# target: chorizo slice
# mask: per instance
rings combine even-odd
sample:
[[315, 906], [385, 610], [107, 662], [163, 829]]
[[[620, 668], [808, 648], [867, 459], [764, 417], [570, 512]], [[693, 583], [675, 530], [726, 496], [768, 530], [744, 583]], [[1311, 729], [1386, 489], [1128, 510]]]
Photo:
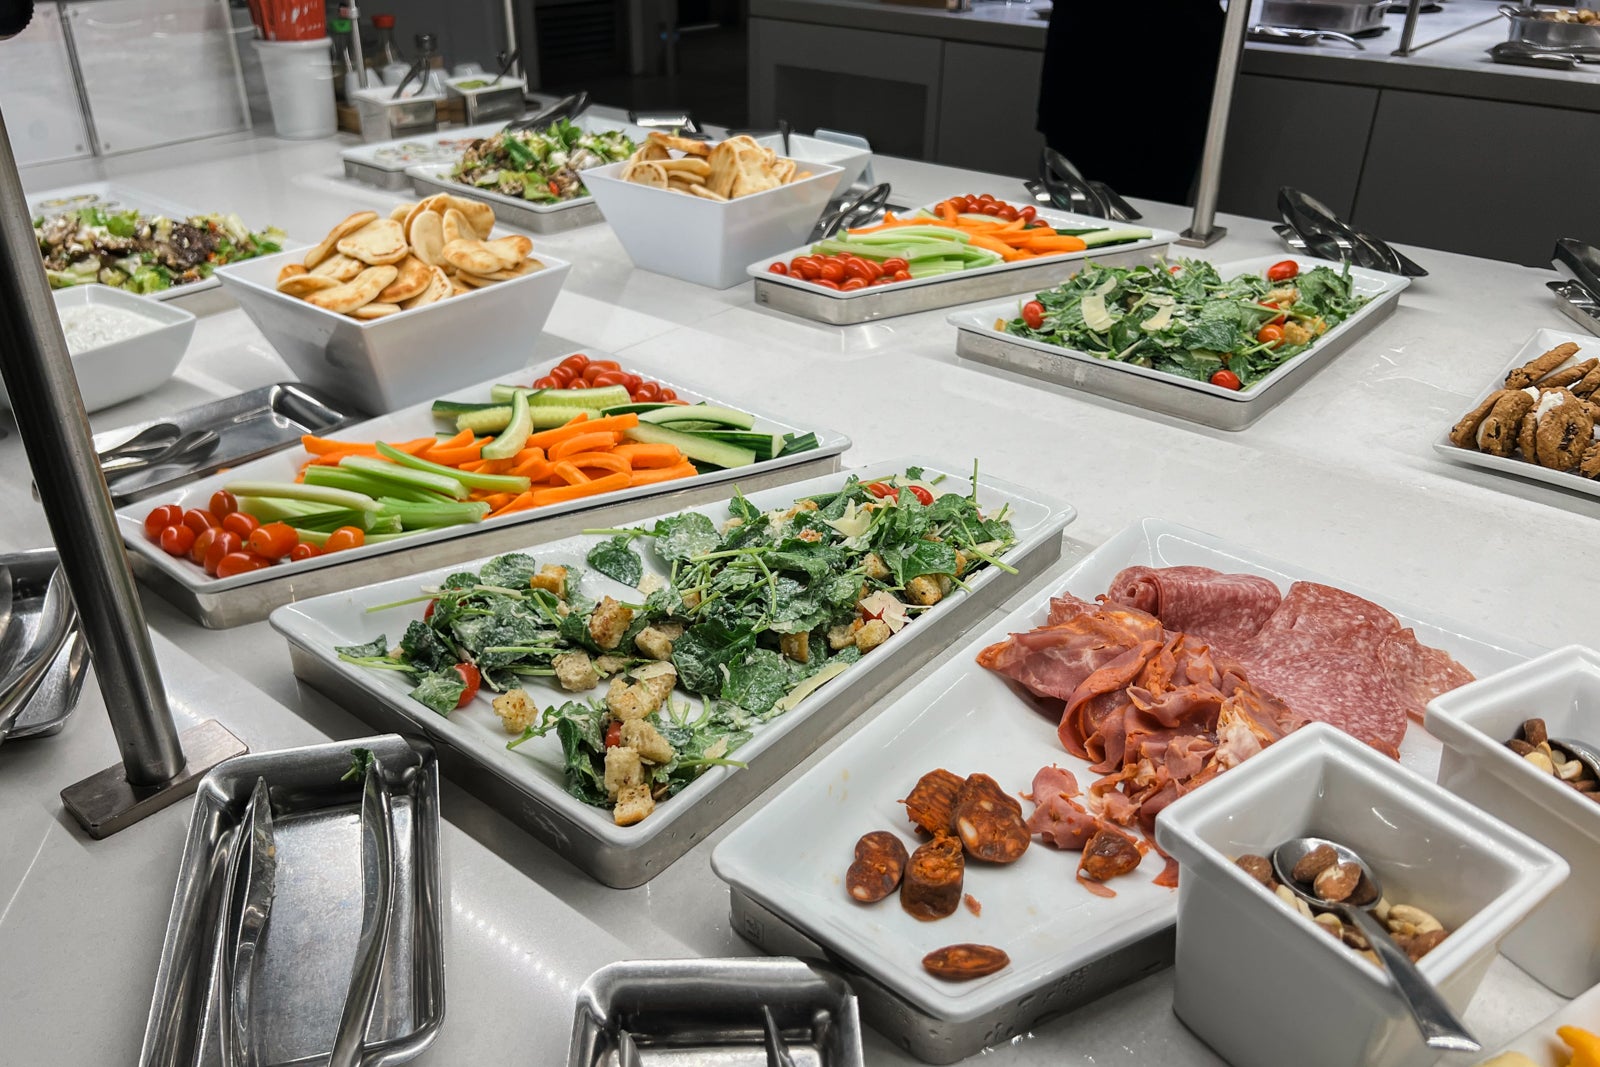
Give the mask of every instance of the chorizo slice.
[[968, 943], [945, 946], [928, 954], [922, 960], [925, 969], [934, 976], [947, 981], [969, 981], [996, 973], [1009, 965], [1009, 956], [1002, 950], [992, 946]]
[[964, 879], [964, 857], [961, 841], [947, 834], [941, 834], [918, 848], [912, 855], [906, 867], [900, 888], [900, 902], [905, 911], [921, 921], [932, 921], [952, 915], [960, 905]]
[[957, 798], [953, 826], [968, 854], [975, 859], [996, 864], [1009, 864], [1019, 859], [1029, 846], [1031, 835], [1022, 817], [1020, 803], [1008, 794], [987, 774], [973, 774], [963, 784]]
[[888, 831], [873, 831], [863, 836], [855, 845], [854, 860], [847, 873], [846, 886], [851, 898], [863, 903], [873, 903], [884, 899], [899, 887], [909, 858], [906, 848], [897, 836]]
[[927, 773], [920, 778], [909, 795], [902, 801], [912, 822], [932, 835], [948, 834], [952, 827], [957, 798], [965, 779], [941, 768]]
[[1102, 882], [1129, 872], [1138, 866], [1142, 858], [1134, 839], [1112, 828], [1102, 828], [1093, 835], [1085, 845], [1078, 872], [1079, 877]]

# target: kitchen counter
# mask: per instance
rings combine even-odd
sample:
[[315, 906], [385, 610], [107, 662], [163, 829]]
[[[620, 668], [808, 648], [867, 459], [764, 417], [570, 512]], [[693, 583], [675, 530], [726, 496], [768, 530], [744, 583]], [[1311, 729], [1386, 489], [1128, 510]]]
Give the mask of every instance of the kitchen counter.
[[[1546, 646], [1596, 636], [1592, 582], [1536, 579], [1505, 590], [1537, 560], [1584, 560], [1592, 545], [1600, 501], [1444, 464], [1429, 447], [1535, 328], [1566, 328], [1536, 270], [1408, 246], [1406, 251], [1433, 271], [1401, 297], [1399, 311], [1247, 431], [1230, 435], [959, 362], [943, 311], [838, 329], [757, 309], [748, 286], [717, 292], [635, 270], [603, 224], [534, 240], [576, 266], [529, 361], [539, 363], [576, 348], [650, 360], [700, 383], [730, 383], [728, 397], [852, 435], [849, 466], [929, 451], [1069, 500], [1078, 508], [1061, 567], [1145, 515], [1176, 520], [1429, 610]], [[89, 842], [61, 809], [57, 791], [116, 758], [100, 695], [92, 684], [61, 736], [0, 746], [0, 1060], [32, 1065], [132, 1062], [140, 1042], [191, 803], [184, 802], [104, 842]], [[729, 927], [727, 892], [708, 866], [725, 826], [646, 886], [624, 892], [602, 888], [474, 798], [447, 782], [443, 798], [447, 933], [447, 1018], [437, 1043], [417, 1064], [563, 1063], [575, 990], [595, 968], [613, 959], [752, 953]], [[401, 198], [341, 180], [337, 142], [294, 143], [250, 136], [24, 175], [31, 191], [103, 177], [199, 209], [223, 208], [312, 240], [354, 209], [387, 210]], [[295, 684], [284, 643], [264, 624], [206, 632], [152, 594], [144, 600], [181, 725], [214, 716], [259, 749], [354, 737], [371, 731], [328, 700]], [[991, 1051], [1001, 1065], [1219, 1063], [1172, 1015], [1170, 970]], [[287, 377], [287, 370], [240, 310], [206, 314], [176, 378], [156, 393], [93, 418], [102, 430]], [[1535, 1023], [1562, 1001], [1498, 958], [1466, 1019], [1491, 1047]], [[7, 510], [0, 551], [48, 543], [14, 426], [0, 420], [0, 498]], [[879, 157], [876, 171], [912, 202], [969, 190], [1021, 195], [1016, 183], [996, 176]], [[1221, 262], [1279, 250], [1265, 223], [1226, 216], [1229, 237], [1206, 254]], [[869, 1030], [868, 1061], [876, 1067], [914, 1062]], [[1152, 224], [1181, 229], [1188, 213], [1168, 205], [1140, 204]], [[851, 742], [849, 728], [823, 750]], [[1051, 587], [1062, 567], [1033, 587]]]

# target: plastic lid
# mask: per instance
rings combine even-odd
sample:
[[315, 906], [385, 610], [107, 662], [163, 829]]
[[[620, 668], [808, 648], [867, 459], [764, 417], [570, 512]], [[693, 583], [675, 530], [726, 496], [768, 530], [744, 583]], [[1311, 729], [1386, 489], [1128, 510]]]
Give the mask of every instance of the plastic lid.
[[333, 32], [340, 33], [348, 33], [352, 30], [352, 25], [350, 20], [346, 18], [335, 18], [330, 21], [330, 26]]
[[382, 29], [391, 29], [395, 27], [396, 21], [395, 16], [388, 14], [379, 14], [372, 17], [372, 23], [375, 28]]

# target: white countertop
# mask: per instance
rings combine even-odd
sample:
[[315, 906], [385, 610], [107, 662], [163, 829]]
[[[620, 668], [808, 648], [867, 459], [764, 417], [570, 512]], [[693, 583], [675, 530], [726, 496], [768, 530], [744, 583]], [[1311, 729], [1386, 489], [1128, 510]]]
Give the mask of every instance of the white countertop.
[[[1600, 501], [1454, 467], [1437, 460], [1430, 447], [1535, 328], [1567, 328], [1536, 270], [1412, 248], [1406, 250], [1433, 272], [1402, 296], [1399, 311], [1246, 432], [1226, 434], [960, 363], [943, 311], [841, 329], [756, 309], [748, 285], [719, 293], [632, 269], [611, 231], [600, 225], [534, 241], [576, 264], [532, 360], [582, 348], [650, 358], [696, 381], [738, 383], [728, 398], [851, 434], [850, 466], [916, 451], [981, 460], [985, 471], [1071, 500], [1082, 516], [1067, 532], [1070, 559], [1144, 515], [1176, 520], [1437, 612], [1545, 645], [1600, 640], [1592, 582], [1556, 579], [1549, 562], [1587, 560]], [[111, 762], [116, 751], [94, 686], [60, 737], [0, 745], [0, 1062], [34, 1065], [133, 1062], [141, 1038], [190, 805], [184, 802], [105, 842], [89, 842], [60, 808], [58, 789]], [[707, 863], [726, 826], [646, 886], [625, 892], [601, 888], [477, 800], [446, 783], [444, 857], [449, 900], [446, 1025], [422, 1064], [563, 1063], [575, 988], [602, 962], [633, 957], [750, 954], [729, 928], [726, 891]], [[342, 180], [335, 142], [291, 143], [258, 136], [197, 145], [77, 168], [49, 167], [25, 175], [31, 191], [105, 177], [198, 209], [224, 208], [312, 239], [353, 209], [390, 207], [401, 198]], [[181, 717], [216, 717], [257, 747], [279, 747], [372, 732], [321, 696], [296, 686], [283, 642], [263, 624], [206, 632], [152, 594], [144, 601]], [[992, 1053], [1004, 1064], [1206, 1064], [1219, 1062], [1170, 1015], [1170, 971], [1045, 1026]], [[204, 316], [177, 378], [155, 394], [96, 416], [96, 429], [110, 428], [289, 376], [240, 310]], [[1490, 1047], [1534, 1024], [1561, 1001], [1500, 959], [1466, 1017]], [[0, 423], [0, 498], [9, 509], [0, 551], [48, 543], [14, 429]], [[883, 158], [875, 167], [911, 203], [967, 191], [1022, 195], [1015, 181]], [[1220, 262], [1279, 250], [1265, 223], [1224, 218], [1231, 235], [1206, 254]], [[913, 1063], [869, 1031], [870, 1064]], [[1187, 212], [1148, 204], [1149, 221], [1181, 230]]]

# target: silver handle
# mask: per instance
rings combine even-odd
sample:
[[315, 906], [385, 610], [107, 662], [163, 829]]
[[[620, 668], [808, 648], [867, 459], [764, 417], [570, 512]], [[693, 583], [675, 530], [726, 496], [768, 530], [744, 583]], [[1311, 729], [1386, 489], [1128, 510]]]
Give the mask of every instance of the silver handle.
[[1346, 920], [1354, 922], [1384, 965], [1394, 985], [1413, 1017], [1428, 1047], [1444, 1051], [1481, 1052], [1481, 1046], [1470, 1034], [1434, 985], [1422, 975], [1407, 955], [1392, 939], [1376, 918], [1360, 908], [1348, 907], [1341, 909]]
[[392, 901], [395, 878], [394, 827], [390, 794], [380, 763], [374, 758], [365, 772], [361, 810], [362, 862], [365, 880], [363, 922], [349, 989], [328, 1067], [356, 1067], [363, 1062], [363, 1046], [377, 999], [392, 919]]

